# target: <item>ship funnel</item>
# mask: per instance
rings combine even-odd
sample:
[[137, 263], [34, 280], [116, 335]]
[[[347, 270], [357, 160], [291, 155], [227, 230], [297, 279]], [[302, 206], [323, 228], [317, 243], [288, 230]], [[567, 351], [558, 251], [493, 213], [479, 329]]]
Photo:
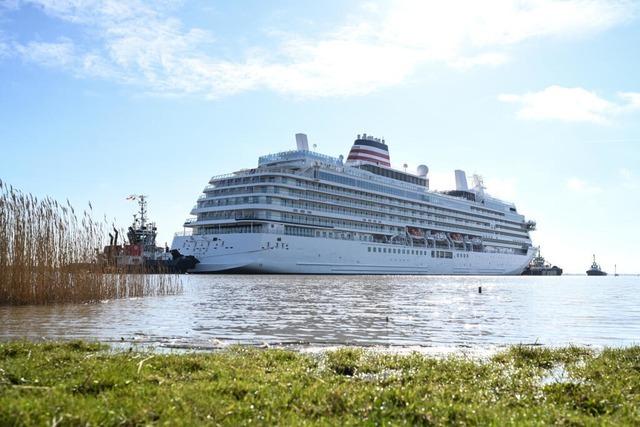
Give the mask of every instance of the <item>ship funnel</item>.
[[299, 133], [295, 134], [297, 149], [297, 150], [308, 151], [309, 151], [308, 139], [306, 134], [302, 133]]
[[347, 157], [346, 163], [348, 164], [357, 162], [390, 167], [390, 160], [388, 148], [383, 139], [373, 137], [364, 133], [362, 135], [358, 135], [357, 139], [355, 140]]
[[455, 174], [456, 190], [459, 191], [468, 191], [468, 187], [466, 175], [465, 171], [461, 170], [455, 170]]

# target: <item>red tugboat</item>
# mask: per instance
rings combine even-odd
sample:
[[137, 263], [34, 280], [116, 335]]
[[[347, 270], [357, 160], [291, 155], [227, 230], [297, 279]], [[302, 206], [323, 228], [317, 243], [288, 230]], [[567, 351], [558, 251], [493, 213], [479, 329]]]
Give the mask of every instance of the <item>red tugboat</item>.
[[114, 229], [114, 234], [109, 233], [110, 239], [110, 244], [104, 248], [101, 260], [102, 264], [123, 268], [132, 272], [152, 273], [184, 272], [189, 268], [194, 268], [197, 261], [192, 257], [183, 257], [176, 251], [170, 251], [166, 245], [164, 248], [156, 246], [157, 226], [152, 222], [148, 222], [147, 213], [147, 195], [130, 195], [126, 200], [137, 200], [140, 210], [135, 214], [133, 224], [128, 227], [127, 236], [128, 242], [118, 246], [118, 230]]

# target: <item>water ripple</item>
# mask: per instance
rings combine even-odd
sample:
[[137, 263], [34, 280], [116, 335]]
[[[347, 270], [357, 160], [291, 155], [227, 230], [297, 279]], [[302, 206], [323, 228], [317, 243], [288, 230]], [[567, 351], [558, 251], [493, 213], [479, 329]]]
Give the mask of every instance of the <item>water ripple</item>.
[[0, 307], [0, 337], [5, 338], [87, 338], [113, 342], [121, 340], [171, 346], [206, 345], [215, 347], [220, 343], [308, 343], [312, 345], [333, 345], [348, 344], [394, 346], [476, 347], [535, 342], [547, 345], [580, 344], [584, 345], [613, 346], [636, 344], [640, 335], [640, 278], [635, 277], [447, 277], [399, 276], [208, 276], [184, 276], [185, 293], [179, 296], [113, 301], [97, 304], [26, 307]]

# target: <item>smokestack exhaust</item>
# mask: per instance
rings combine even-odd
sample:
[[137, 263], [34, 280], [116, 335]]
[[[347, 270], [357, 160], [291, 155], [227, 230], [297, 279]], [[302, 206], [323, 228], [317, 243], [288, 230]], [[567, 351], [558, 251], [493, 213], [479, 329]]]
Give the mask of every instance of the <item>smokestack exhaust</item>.
[[461, 170], [455, 170], [455, 174], [456, 190], [459, 191], [468, 191], [468, 187], [466, 175], [465, 171]]
[[297, 150], [308, 151], [309, 151], [308, 139], [306, 134], [302, 133], [299, 133], [295, 134], [297, 149]]

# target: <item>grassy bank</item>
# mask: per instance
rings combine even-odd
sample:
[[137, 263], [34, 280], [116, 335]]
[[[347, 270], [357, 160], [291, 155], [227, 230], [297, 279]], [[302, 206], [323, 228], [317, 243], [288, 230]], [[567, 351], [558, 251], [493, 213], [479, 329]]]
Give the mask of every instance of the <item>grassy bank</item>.
[[515, 347], [486, 361], [454, 357], [439, 359], [414, 354], [408, 356], [372, 354], [359, 349], [347, 349], [315, 355], [275, 349], [265, 350], [238, 348], [207, 354], [166, 355], [134, 352], [112, 352], [100, 345], [80, 342], [35, 344], [23, 342], [0, 343], [0, 425], [135, 425], [152, 423], [178, 425], [211, 424], [237, 425], [250, 424], [398, 424], [517, 425], [556, 424], [586, 425], [593, 424], [639, 425], [640, 419], [640, 347], [594, 353], [581, 347], [555, 350], [524, 347]]

